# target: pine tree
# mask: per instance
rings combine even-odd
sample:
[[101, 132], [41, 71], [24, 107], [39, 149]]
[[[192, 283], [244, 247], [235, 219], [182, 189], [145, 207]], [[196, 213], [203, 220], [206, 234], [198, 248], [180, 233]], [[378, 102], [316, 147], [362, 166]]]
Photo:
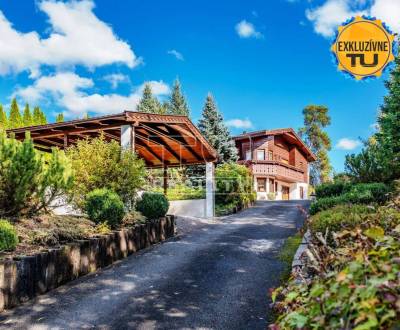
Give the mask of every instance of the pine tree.
[[0, 131], [8, 128], [8, 121], [6, 112], [4, 110], [2, 105], [0, 103]]
[[198, 126], [201, 132], [218, 153], [220, 163], [229, 162], [235, 162], [238, 158], [236, 146], [230, 135], [228, 128], [224, 123], [222, 115], [218, 110], [213, 97], [210, 93], [207, 96], [200, 121]]
[[395, 59], [395, 65], [390, 74], [390, 78], [385, 83], [385, 85], [388, 90], [388, 94], [384, 98], [384, 102], [380, 109], [380, 113], [378, 118], [379, 130], [376, 136], [381, 156], [387, 165], [390, 173], [389, 179], [396, 179], [400, 178], [400, 99], [400, 52]]
[[141, 112], [150, 113], [162, 114], [163, 112], [163, 108], [157, 98], [153, 96], [152, 91], [150, 84], [145, 84], [143, 91], [142, 97], [137, 107], [137, 111]]
[[57, 123], [64, 122], [64, 115], [63, 113], [59, 113], [58, 115], [57, 113], [56, 120]]
[[21, 114], [17, 103], [16, 98], [13, 98], [11, 105], [10, 113], [9, 114], [8, 127], [12, 129], [14, 128], [18, 128], [23, 126], [23, 122]]
[[26, 103], [23, 114], [23, 125], [26, 126], [31, 126], [33, 122], [32, 115], [30, 111], [29, 105], [30, 104]]
[[310, 164], [310, 182], [313, 186], [330, 181], [330, 175], [332, 168], [329, 161], [328, 152], [331, 148], [331, 142], [329, 136], [323, 129], [330, 124], [331, 119], [328, 114], [328, 108], [324, 106], [314, 105], [309, 105], [303, 109], [304, 123], [304, 127], [299, 130], [299, 133], [313, 153], [317, 156], [317, 161]]
[[182, 94], [180, 81], [177, 78], [174, 83], [173, 90], [170, 98], [169, 105], [168, 114], [175, 115], [179, 115], [190, 116], [190, 111], [188, 107], [187, 103], [183, 94]]
[[34, 109], [33, 114], [33, 125], [43, 125], [47, 124], [47, 119], [45, 114], [41, 110], [37, 105]]

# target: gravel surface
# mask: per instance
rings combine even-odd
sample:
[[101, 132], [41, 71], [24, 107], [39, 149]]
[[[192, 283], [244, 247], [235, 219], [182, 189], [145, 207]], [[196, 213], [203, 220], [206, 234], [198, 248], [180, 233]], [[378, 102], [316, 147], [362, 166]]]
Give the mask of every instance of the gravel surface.
[[269, 312], [268, 289], [277, 285], [283, 267], [276, 257], [285, 239], [296, 232], [305, 219], [298, 207], [308, 202], [258, 202], [256, 206], [235, 215], [212, 220], [178, 219], [179, 235], [173, 239], [140, 252], [110, 267], [72, 282], [15, 309], [0, 314], [0, 329], [203, 329], [266, 329]]

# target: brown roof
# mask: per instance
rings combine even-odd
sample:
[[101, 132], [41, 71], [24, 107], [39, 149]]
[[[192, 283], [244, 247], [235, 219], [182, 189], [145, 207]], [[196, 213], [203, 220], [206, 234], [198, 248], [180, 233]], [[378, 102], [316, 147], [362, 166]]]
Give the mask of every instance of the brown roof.
[[68, 121], [43, 125], [26, 127], [8, 130], [7, 135], [13, 135], [19, 140], [23, 140], [28, 131], [37, 148], [44, 151], [50, 151], [52, 147], [63, 149], [76, 143], [79, 139], [95, 137], [102, 135], [107, 139], [121, 141], [121, 125], [132, 125], [135, 129], [135, 150], [149, 167], [159, 167], [163, 165], [174, 166], [214, 162], [217, 158], [216, 152], [203, 136], [195, 125], [185, 116], [163, 115], [127, 111], [118, 114]]
[[237, 136], [232, 137], [236, 141], [245, 139], [249, 139], [249, 137], [257, 137], [268, 136], [283, 135], [288, 141], [290, 143], [297, 145], [300, 149], [306, 156], [309, 161], [314, 161], [317, 159], [313, 152], [312, 152], [299, 136], [294, 130], [293, 128], [278, 128], [280, 129], [266, 130], [262, 130], [250, 132], [243, 133]]

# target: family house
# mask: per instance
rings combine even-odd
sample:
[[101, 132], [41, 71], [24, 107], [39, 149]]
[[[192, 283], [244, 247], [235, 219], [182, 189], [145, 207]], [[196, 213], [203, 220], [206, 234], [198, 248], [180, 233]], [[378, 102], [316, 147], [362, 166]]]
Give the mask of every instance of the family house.
[[273, 199], [281, 200], [304, 199], [308, 198], [309, 176], [309, 163], [316, 160], [315, 156], [291, 127], [283, 129], [267, 130], [244, 133], [233, 138], [236, 144], [238, 151], [240, 164], [246, 164], [250, 169], [253, 175], [254, 185], [258, 200]]

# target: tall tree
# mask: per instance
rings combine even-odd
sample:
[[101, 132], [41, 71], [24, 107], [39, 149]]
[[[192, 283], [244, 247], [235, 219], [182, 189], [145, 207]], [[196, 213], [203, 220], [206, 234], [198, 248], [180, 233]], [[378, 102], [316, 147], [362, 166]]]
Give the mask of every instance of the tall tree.
[[29, 105], [30, 104], [26, 103], [23, 114], [23, 125], [26, 126], [31, 126], [33, 123], [32, 115], [30, 110]]
[[57, 123], [64, 122], [64, 115], [63, 113], [59, 113], [58, 115], [57, 113], [56, 120]]
[[6, 112], [4, 110], [2, 105], [0, 103], [0, 130], [4, 130], [7, 129], [8, 125], [8, 121]]
[[41, 110], [38, 106], [35, 106], [33, 112], [33, 125], [43, 125], [47, 124], [47, 119], [45, 114]]
[[207, 96], [200, 121], [198, 126], [201, 132], [218, 153], [220, 163], [227, 162], [234, 162], [238, 160], [237, 150], [235, 144], [230, 135], [229, 131], [227, 127], [224, 123], [222, 115], [218, 110], [213, 97], [210, 93]]
[[142, 97], [137, 107], [137, 111], [141, 112], [150, 113], [162, 114], [163, 112], [163, 108], [157, 98], [153, 96], [152, 90], [150, 84], [146, 83], [144, 88], [143, 91]]
[[16, 98], [13, 98], [9, 115], [8, 126], [10, 128], [18, 128], [23, 126], [23, 122], [22, 117], [20, 112], [19, 107], [17, 103]]
[[180, 82], [177, 78], [174, 83], [173, 89], [169, 102], [168, 114], [177, 115], [179, 115], [190, 116], [190, 111], [184, 96], [181, 90], [181, 86]]
[[395, 65], [390, 74], [390, 78], [385, 83], [388, 93], [384, 98], [384, 102], [380, 109], [380, 113], [378, 117], [379, 130], [376, 136], [379, 147], [391, 171], [388, 179], [396, 179], [400, 178], [400, 100], [400, 51], [395, 60]]
[[330, 175], [332, 168], [329, 161], [328, 152], [331, 148], [331, 142], [329, 136], [323, 129], [332, 123], [330, 117], [328, 114], [328, 107], [317, 105], [309, 105], [303, 109], [304, 125], [299, 131], [300, 136], [304, 139], [306, 143], [312, 151], [317, 157], [317, 161], [316, 161], [310, 165], [310, 183], [314, 186], [318, 184], [330, 181]]

